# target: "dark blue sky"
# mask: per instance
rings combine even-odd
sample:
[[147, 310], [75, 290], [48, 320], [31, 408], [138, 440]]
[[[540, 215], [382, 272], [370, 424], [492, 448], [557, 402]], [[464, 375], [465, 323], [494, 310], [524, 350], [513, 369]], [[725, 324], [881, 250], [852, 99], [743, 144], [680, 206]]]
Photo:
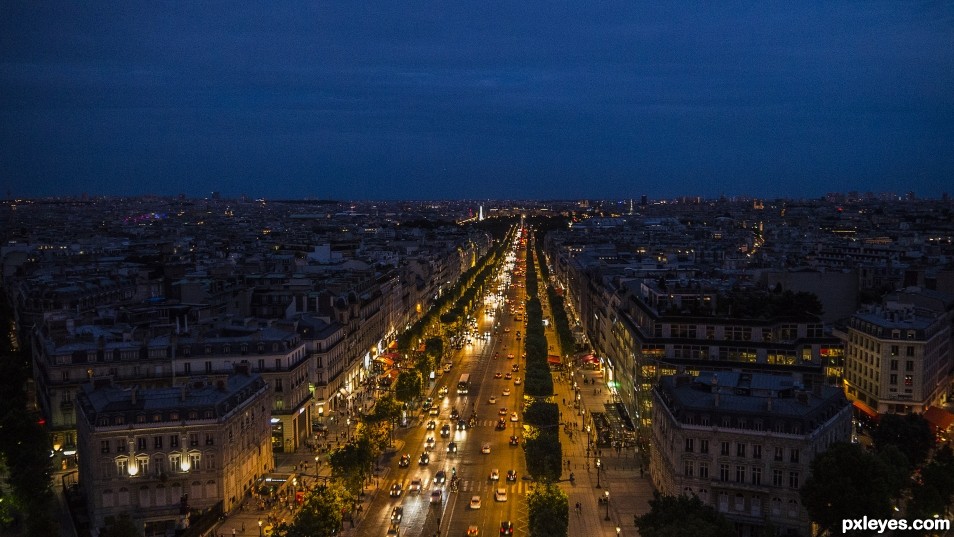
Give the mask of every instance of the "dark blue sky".
[[353, 199], [544, 198], [607, 198], [736, 195], [814, 197], [829, 191], [914, 191], [921, 197], [937, 196], [954, 182], [954, 2], [801, 2], [484, 1], [480, 2], [321, 1], [279, 2], [45, 2], [5, 0], [0, 15], [0, 197], [69, 194], [206, 194]]

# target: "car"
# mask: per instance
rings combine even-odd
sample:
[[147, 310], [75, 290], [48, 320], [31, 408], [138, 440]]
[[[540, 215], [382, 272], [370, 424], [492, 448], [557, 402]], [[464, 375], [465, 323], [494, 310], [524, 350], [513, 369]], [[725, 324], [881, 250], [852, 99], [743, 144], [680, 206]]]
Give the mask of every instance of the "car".
[[491, 451], [491, 447], [489, 443], [484, 443], [481, 448], [481, 452], [484, 454], [489, 454]]
[[466, 533], [467, 537], [476, 537], [479, 535], [479, 531], [478, 526], [474, 525], [469, 525]]
[[425, 444], [432, 447], [435, 442], [435, 441], [434, 437], [427, 437], [425, 441]]
[[420, 493], [422, 489], [422, 480], [419, 478], [415, 478], [411, 480], [411, 481], [408, 489], [409, 493]]
[[[446, 363], [443, 368], [445, 372], [450, 372], [452, 368], [452, 364], [450, 363]], [[445, 392], [446, 395], [446, 388], [444, 388]]]
[[440, 433], [441, 437], [449, 437], [451, 432], [451, 429], [449, 424], [444, 424], [441, 428]]
[[434, 420], [430, 420], [427, 422], [426, 429], [429, 430], [434, 430], [436, 427], [436, 423]]
[[510, 332], [510, 328], [509, 327], [505, 327], [504, 331], [505, 333], [509, 333]]
[[506, 381], [507, 380], [511, 380], [512, 379], [512, 375], [509, 371], [508, 373], [506, 373], [504, 377]]
[[452, 420], [458, 420], [460, 416], [458, 411], [456, 408], [451, 411], [450, 418]]
[[497, 423], [495, 427], [496, 430], [502, 430], [506, 429], [506, 422], [504, 418], [500, 418]]
[[429, 500], [431, 504], [440, 504], [442, 501], [442, 496], [443, 494], [441, 489], [434, 489], [431, 494]]
[[508, 359], [514, 359], [514, 357], [515, 357], [513, 353], [509, 353], [507, 356]]
[[518, 420], [518, 416], [516, 412], [512, 412], [510, 417], [510, 421], [513, 422], [517, 422]]
[[469, 506], [470, 506], [470, 509], [480, 509], [481, 506], [481, 502], [480, 497], [475, 495], [471, 498]]
[[436, 473], [434, 478], [433, 479], [434, 483], [440, 485], [444, 484], [446, 481], [446, 474], [444, 470], [441, 470]]
[[399, 483], [395, 483], [391, 486], [390, 491], [390, 493], [389, 493], [391, 497], [400, 497], [403, 491], [402, 485]]
[[433, 398], [429, 397], [425, 399], [425, 400], [422, 404], [422, 408], [427, 409], [431, 407], [433, 403]]
[[391, 516], [391, 520], [392, 524], [400, 523], [403, 517], [403, 506], [396, 506], [392, 509]]
[[502, 374], [500, 372], [496, 372], [494, 376], [495, 379], [500, 379], [502, 378]]
[[457, 424], [457, 430], [459, 431], [463, 431], [467, 429], [467, 422], [464, 420], [459, 420]]
[[406, 454], [402, 455], [399, 461], [399, 467], [400, 467], [404, 468], [409, 466], [410, 462], [410, 458], [409, 454]]
[[400, 530], [398, 526], [393, 524], [387, 529], [386, 533], [386, 537], [400, 537]]
[[508, 412], [508, 411], [507, 407], [501, 407], [498, 412], [499, 415], [502, 416], [506, 416]]
[[429, 455], [426, 453], [422, 453], [420, 457], [419, 458], [419, 465], [428, 465], [429, 463]]
[[514, 384], [516, 385], [520, 385], [521, 383], [521, 379], [518, 377], [514, 379]]
[[519, 365], [515, 363], [516, 364], [513, 364], [511, 369], [513, 373], [519, 371]]
[[503, 502], [507, 502], [507, 490], [504, 488], [496, 488], [494, 496], [495, 501]]
[[458, 448], [456, 442], [450, 442], [447, 447], [446, 449], [447, 453], [457, 453]]
[[488, 399], [488, 404], [496, 404], [497, 398], [496, 400], [496, 396], [490, 396]]
[[440, 412], [439, 408], [437, 407], [431, 407], [429, 411], [429, 415], [432, 416], [439, 416]]
[[508, 521], [502, 521], [500, 525], [500, 530], [499, 534], [502, 536], [509, 536], [513, 535], [513, 526], [512, 522]]
[[505, 396], [509, 396], [511, 392], [512, 391], [508, 388], [506, 388], [505, 390], [504, 388], [502, 395]]
[[515, 471], [511, 469], [512, 470], [508, 470], [506, 477], [506, 481], [513, 482], [517, 480], [517, 476]]
[[515, 446], [519, 445], [519, 439], [516, 435], [511, 435], [509, 441], [510, 446]]
[[490, 480], [495, 481], [499, 481], [499, 470], [495, 468], [491, 471], [489, 478]]

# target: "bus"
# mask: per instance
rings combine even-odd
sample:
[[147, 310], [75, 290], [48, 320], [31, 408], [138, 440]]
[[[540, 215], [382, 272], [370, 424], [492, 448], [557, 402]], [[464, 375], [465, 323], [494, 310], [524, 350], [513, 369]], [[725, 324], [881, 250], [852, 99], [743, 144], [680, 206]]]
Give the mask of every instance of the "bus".
[[463, 373], [460, 377], [457, 387], [457, 394], [468, 394], [470, 386], [469, 377], [469, 373]]

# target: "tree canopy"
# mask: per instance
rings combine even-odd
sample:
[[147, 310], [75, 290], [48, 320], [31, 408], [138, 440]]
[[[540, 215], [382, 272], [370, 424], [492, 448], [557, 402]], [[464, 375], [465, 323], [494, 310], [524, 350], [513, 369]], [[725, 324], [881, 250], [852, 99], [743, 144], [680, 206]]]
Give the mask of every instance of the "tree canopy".
[[840, 529], [841, 520], [849, 518], [891, 518], [893, 501], [902, 492], [896, 487], [900, 480], [897, 475], [898, 469], [892, 468], [877, 456], [866, 452], [859, 444], [839, 443], [830, 446], [828, 450], [816, 457], [811, 464], [811, 474], [800, 491], [802, 502], [812, 519], [824, 530], [832, 531]]
[[568, 536], [569, 506], [567, 496], [558, 486], [549, 483], [534, 488], [527, 494], [528, 514], [528, 532], [531, 537], [564, 537]]
[[705, 505], [697, 496], [664, 496], [654, 491], [654, 497], [650, 502], [650, 511], [643, 515], [635, 517], [635, 524], [642, 537], [735, 537], [737, 533], [734, 526], [720, 513], [710, 506]]
[[339, 485], [331, 484], [317, 486], [312, 492], [307, 495], [302, 506], [291, 523], [278, 526], [275, 531], [276, 537], [332, 537], [338, 534], [342, 526], [343, 513], [350, 508], [353, 499], [345, 489]]
[[911, 466], [916, 467], [921, 465], [926, 459], [935, 442], [935, 438], [929, 423], [919, 414], [886, 414], [880, 417], [878, 424], [871, 433], [876, 448], [880, 451], [891, 445], [896, 446], [908, 459]]

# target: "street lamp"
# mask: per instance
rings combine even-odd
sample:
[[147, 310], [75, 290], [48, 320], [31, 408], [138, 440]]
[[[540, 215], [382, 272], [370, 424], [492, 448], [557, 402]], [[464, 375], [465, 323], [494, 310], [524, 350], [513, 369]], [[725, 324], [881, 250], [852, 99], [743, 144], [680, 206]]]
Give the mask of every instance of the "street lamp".
[[319, 472], [320, 456], [316, 454], [315, 459], [316, 479], [319, 477]]
[[608, 490], [604, 492], [605, 498], [604, 502], [606, 506], [606, 513], [605, 520], [608, 521], [610, 520], [609, 513], [609, 496], [610, 494]]
[[258, 520], [259, 534], [260, 537], [263, 537], [263, 530], [262, 525], [263, 527], [263, 522], [260, 518], [260, 520]]
[[621, 529], [618, 525], [616, 528], [616, 533], [617, 537], [619, 537], [621, 532]]
[[601, 460], [597, 457], [595, 464], [596, 465], [598, 481], [597, 480], [596, 488], [601, 488], [600, 480], [601, 464]]

